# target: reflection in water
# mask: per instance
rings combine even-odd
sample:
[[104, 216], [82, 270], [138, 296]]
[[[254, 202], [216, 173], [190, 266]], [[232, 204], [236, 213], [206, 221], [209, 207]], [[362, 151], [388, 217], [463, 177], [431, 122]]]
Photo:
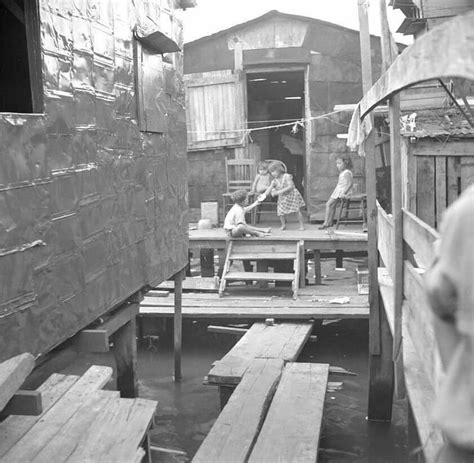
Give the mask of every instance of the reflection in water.
[[[307, 344], [298, 361], [328, 363], [355, 372], [357, 376], [330, 374], [329, 381], [343, 381], [342, 390], [327, 393], [320, 444], [319, 462], [365, 462], [382, 463], [407, 461], [406, 438], [406, 413], [404, 401], [394, 401], [392, 423], [376, 423], [367, 421], [368, 370], [368, 320], [344, 320], [320, 327], [317, 342]], [[151, 349], [145, 342], [139, 353], [140, 397], [159, 400], [158, 410], [151, 436], [152, 444], [163, 448], [184, 451], [186, 456], [179, 453], [153, 452], [154, 462], [183, 462], [190, 461], [213, 424], [219, 412], [219, 399], [216, 387], [203, 385], [203, 379], [214, 361], [221, 358], [238, 339], [232, 335], [207, 333], [205, 322], [184, 323], [183, 370], [183, 382], [177, 385], [173, 381], [172, 373], [174, 366], [171, 339], [160, 338], [157, 348]]]

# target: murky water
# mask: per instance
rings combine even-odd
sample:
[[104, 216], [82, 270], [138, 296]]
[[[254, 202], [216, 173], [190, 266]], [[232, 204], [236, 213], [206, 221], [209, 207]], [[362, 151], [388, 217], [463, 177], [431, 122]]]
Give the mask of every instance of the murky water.
[[[343, 381], [342, 390], [328, 393], [326, 398], [318, 462], [407, 462], [406, 438], [406, 413], [404, 401], [395, 401], [392, 423], [375, 423], [367, 421], [368, 368], [368, 320], [344, 320], [323, 326], [319, 331], [317, 343], [308, 343], [298, 360], [304, 362], [320, 362], [342, 367], [357, 374], [353, 376], [330, 374], [329, 381]], [[139, 352], [140, 396], [159, 400], [158, 413], [155, 421], [156, 425], [152, 432], [152, 445], [183, 451], [185, 455], [153, 452], [154, 462], [183, 462], [190, 461], [211, 427], [219, 412], [219, 400], [217, 388], [203, 385], [202, 381], [214, 361], [222, 357], [232, 346], [237, 339], [231, 335], [207, 333], [203, 322], [185, 324], [182, 368], [184, 378], [181, 384], [174, 384], [172, 374], [174, 366], [171, 340], [163, 338], [157, 343], [143, 346]]]

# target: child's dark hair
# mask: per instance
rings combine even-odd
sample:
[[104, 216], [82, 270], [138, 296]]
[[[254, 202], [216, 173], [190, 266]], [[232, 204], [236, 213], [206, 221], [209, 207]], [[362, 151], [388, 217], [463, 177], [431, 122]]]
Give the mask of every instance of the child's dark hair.
[[285, 170], [282, 163], [279, 161], [274, 161], [269, 164], [268, 169], [271, 173], [272, 172], [276, 171], [280, 173], [285, 173]]
[[262, 161], [260, 162], [259, 162], [257, 166], [257, 170], [259, 170], [263, 169], [268, 170], [269, 163], [266, 161]]
[[244, 201], [247, 197], [248, 194], [246, 190], [242, 189], [241, 189], [231, 193], [230, 197], [233, 203], [240, 203]]
[[352, 169], [353, 167], [353, 163], [351, 158], [349, 154], [345, 153], [341, 154], [339, 154], [336, 159], [341, 159], [343, 162], [346, 169]]

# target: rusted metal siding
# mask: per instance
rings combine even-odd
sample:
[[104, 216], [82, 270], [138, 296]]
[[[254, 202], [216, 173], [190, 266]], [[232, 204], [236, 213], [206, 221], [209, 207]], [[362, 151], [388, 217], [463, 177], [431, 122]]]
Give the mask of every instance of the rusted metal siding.
[[102, 0], [98, 2], [71, 0], [52, 1], [40, 0], [41, 43], [44, 83], [45, 114], [0, 114], [0, 337], [0, 361], [25, 350], [39, 355], [63, 341], [144, 286], [165, 280], [184, 267], [187, 261], [187, 188], [186, 135], [181, 53], [177, 54], [172, 65], [165, 63], [160, 81], [169, 96], [160, 133], [145, 133], [138, 130], [132, 39], [132, 28], [144, 15], [152, 18], [182, 45], [181, 22], [173, 1]]

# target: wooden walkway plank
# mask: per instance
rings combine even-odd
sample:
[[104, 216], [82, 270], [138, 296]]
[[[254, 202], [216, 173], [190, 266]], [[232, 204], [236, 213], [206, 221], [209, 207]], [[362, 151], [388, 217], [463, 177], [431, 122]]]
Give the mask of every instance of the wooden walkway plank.
[[29, 461], [33, 460], [35, 456], [57, 433], [64, 425], [76, 412], [91, 393], [100, 389], [111, 379], [113, 371], [111, 367], [97, 366], [91, 366], [77, 382], [63, 395], [62, 399], [54, 404], [47, 413], [43, 415], [41, 420], [24, 435], [4, 456], [5, 460], [12, 463]]
[[34, 368], [35, 362], [34, 357], [29, 353], [24, 353], [9, 359], [1, 363], [0, 364], [0, 412], [4, 408], [11, 398], [18, 390], [26, 378]]
[[79, 376], [57, 374], [53, 374], [37, 389], [42, 393], [43, 414], [38, 416], [8, 416], [0, 425], [0, 458], [38, 421], [42, 418], [47, 411], [53, 406], [74, 383], [78, 380]]
[[319, 441], [329, 369], [329, 364], [293, 363], [288, 363], [285, 368], [256, 443], [249, 459], [249, 463], [266, 463], [283, 462], [287, 463], [312, 462], [317, 462]]
[[283, 366], [283, 359], [256, 359], [251, 364], [239, 385], [235, 390], [193, 459], [193, 463], [201, 463], [244, 462], [248, 457], [280, 377]]
[[304, 323], [285, 323], [268, 326], [263, 323], [254, 323], [250, 329], [222, 359], [216, 362], [208, 375], [208, 383], [233, 385], [239, 383], [246, 370], [255, 358], [271, 358], [280, 359], [286, 362], [296, 360], [312, 330], [312, 323], [308, 322]]

